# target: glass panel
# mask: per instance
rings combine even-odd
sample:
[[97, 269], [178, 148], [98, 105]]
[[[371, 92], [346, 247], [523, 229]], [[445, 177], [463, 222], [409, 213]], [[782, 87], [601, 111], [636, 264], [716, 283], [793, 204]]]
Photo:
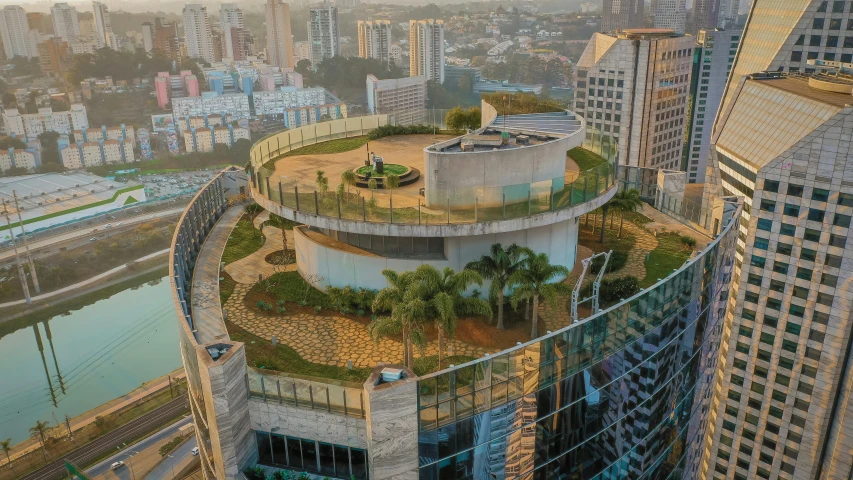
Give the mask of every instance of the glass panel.
[[285, 441], [285, 437], [279, 435], [273, 434], [272, 437], [273, 461], [274, 464], [278, 465], [287, 466], [287, 455]]
[[335, 475], [344, 478], [349, 478], [350, 473], [349, 460], [349, 454], [348, 449], [344, 446], [334, 445], [334, 459]]
[[317, 472], [317, 460], [318, 462], [316, 442], [312, 440], [306, 440], [301, 440], [302, 452], [302, 460], [303, 464], [302, 468], [310, 472]]
[[332, 444], [319, 442], [318, 454], [321, 474], [335, 474], [335, 469], [334, 448]]
[[301, 449], [301, 443], [300, 439], [288, 436], [286, 439], [286, 443], [288, 455], [289, 465], [292, 467], [300, 469], [303, 468], [303, 465]]

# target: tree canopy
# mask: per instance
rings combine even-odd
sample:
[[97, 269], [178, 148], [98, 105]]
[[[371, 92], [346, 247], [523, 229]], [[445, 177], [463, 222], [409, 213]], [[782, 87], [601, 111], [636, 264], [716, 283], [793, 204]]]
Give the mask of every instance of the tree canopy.
[[[156, 51], [152, 51], [150, 55], [141, 50], [132, 53], [121, 51], [116, 51], [109, 48], [102, 48], [91, 54], [74, 55], [72, 64], [67, 75], [68, 80], [76, 84], [85, 79], [93, 77], [100, 78], [111, 76], [115, 81], [122, 80], [126, 81], [136, 77], [147, 76], [152, 76], [161, 71], [171, 71], [172, 60]], [[184, 59], [179, 68], [192, 70], [197, 76], [201, 75], [201, 71], [195, 62], [190, 59]], [[199, 84], [203, 83], [201, 76]]]
[[541, 58], [516, 55], [511, 55], [507, 62], [495, 63], [487, 63], [482, 70], [482, 76], [488, 79], [530, 84], [543, 84], [547, 86], [559, 86], [570, 82], [571, 76], [571, 69], [569, 65], [556, 58], [545, 60]]

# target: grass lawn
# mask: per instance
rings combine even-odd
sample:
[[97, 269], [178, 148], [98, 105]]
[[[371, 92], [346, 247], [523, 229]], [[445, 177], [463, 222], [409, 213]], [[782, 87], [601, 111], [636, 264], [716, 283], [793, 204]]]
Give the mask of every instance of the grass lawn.
[[640, 282], [640, 288], [647, 288], [656, 283], [658, 279], [662, 279], [668, 276], [675, 269], [681, 267], [688, 258], [692, 252], [691, 248], [687, 247], [682, 243], [680, 235], [670, 232], [657, 235], [658, 246], [650, 252], [649, 260], [645, 263], [646, 271], [646, 276]]
[[591, 169], [601, 164], [607, 163], [607, 161], [602, 157], [592, 152], [581, 147], [577, 147], [568, 151], [567, 154], [578, 166], [581, 172]]
[[300, 225], [300, 222], [296, 222], [279, 216], [275, 214], [271, 213], [270, 215], [270, 219], [262, 224], [262, 228], [265, 226], [270, 226], [274, 227], [283, 228], [286, 230], [292, 230], [296, 226]]
[[327, 295], [312, 286], [308, 286], [307, 282], [295, 271], [282, 272], [271, 275], [253, 287], [252, 291], [262, 292], [272, 296], [279, 300], [283, 300], [287, 302], [298, 303], [304, 300], [307, 306], [313, 307], [318, 305], [324, 309], [331, 308], [331, 303]]
[[233, 292], [236, 286], [236, 281], [227, 273], [223, 271], [221, 274], [221, 279], [219, 283], [220, 289], [220, 299], [221, 305], [224, 305], [230, 296]]
[[254, 335], [232, 323], [225, 321], [231, 340], [244, 342], [248, 364], [257, 368], [263, 368], [279, 372], [318, 377], [345, 381], [362, 382], [367, 379], [372, 369], [364, 368], [354, 368], [350, 370], [344, 367], [332, 366], [309, 362], [301, 357], [295, 350], [284, 344], [272, 345], [270, 341]]
[[264, 167], [274, 171], [274, 165], [277, 160], [286, 157], [302, 155], [314, 155], [340, 153], [354, 150], [363, 146], [370, 140], [367, 136], [354, 137], [330, 140], [319, 143], [298, 148], [287, 152], [275, 159], [265, 163]]
[[380, 174], [373, 172], [373, 166], [363, 166], [358, 169], [357, 173], [361, 175], [366, 175], [369, 171], [375, 177], [383, 177], [391, 173], [398, 175], [401, 175], [410, 169], [404, 165], [386, 163], [384, 166], [383, 174]]
[[263, 246], [264, 238], [261, 232], [255, 228], [252, 222], [252, 218], [249, 214], [244, 214], [234, 228], [229, 238], [223, 253], [221, 261], [228, 264], [243, 258], [255, 252]]

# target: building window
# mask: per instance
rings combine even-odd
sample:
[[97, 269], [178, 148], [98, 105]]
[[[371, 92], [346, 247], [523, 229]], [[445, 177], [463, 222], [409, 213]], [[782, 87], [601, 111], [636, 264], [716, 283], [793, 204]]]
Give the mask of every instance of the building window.
[[811, 280], [813, 274], [813, 270], [803, 267], [798, 267], [796, 275], [796, 278], [807, 280]]
[[784, 208], [784, 212], [783, 210], [784, 215], [796, 217], [800, 214], [799, 213], [800, 208], [798, 205], [788, 204], [790, 203], [785, 203]]
[[[784, 274], [787, 274], [789, 266], [789, 264], [783, 262], [775, 261], [773, 267], [773, 272]], [[763, 268], [763, 263], [762, 266]]]
[[796, 227], [795, 225], [787, 224], [783, 223], [780, 227], [780, 235], [793, 236], [795, 235]]
[[768, 200], [761, 200], [759, 208], [762, 211], [775, 212], [775, 209], [776, 203]]
[[816, 201], [820, 201], [824, 202], [828, 201], [829, 194], [828, 190], [818, 188], [814, 188], [813, 190], [811, 199]]
[[819, 242], [821, 233], [820, 231], [815, 229], [805, 228], [804, 232], [803, 239], [808, 241]]
[[812, 221], [823, 222], [825, 215], [825, 211], [817, 209], [811, 208], [810, 207], [807, 218]]
[[814, 18], [812, 28], [816, 30], [822, 30], [824, 27], [825, 19], [823, 18]]

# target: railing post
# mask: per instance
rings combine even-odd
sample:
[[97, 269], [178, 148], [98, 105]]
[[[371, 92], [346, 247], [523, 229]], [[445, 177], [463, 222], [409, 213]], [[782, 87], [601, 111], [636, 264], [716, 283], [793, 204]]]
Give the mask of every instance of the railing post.
[[531, 196], [532, 198], [531, 192], [531, 188], [529, 185], [528, 192], [528, 210], [527, 215], [529, 216], [531, 213]]
[[447, 223], [450, 224], [450, 200], [448, 196], [447, 201]]
[[313, 387], [310, 383], [309, 386], [309, 396], [311, 407], [313, 410], [315, 407], [313, 395]]
[[502, 219], [505, 219], [506, 217], [506, 195], [504, 192], [502, 195]]
[[349, 414], [348, 413], [348, 410], [346, 398], [346, 393], [345, 389], [342, 394], [343, 399], [344, 411], [345, 415]]
[[363, 197], [361, 197], [362, 211], [363, 217], [363, 221], [367, 222], [366, 221], [366, 211], [365, 198]]
[[247, 373], [244, 378], [245, 380], [247, 391], [247, 398], [251, 398], [251, 391], [249, 377], [248, 373]]
[[341, 202], [340, 195], [338, 194], [336, 194], [337, 204], [337, 209], [338, 217], [340, 220], [341, 216]]
[[327, 411], [331, 412], [330, 397], [329, 389], [327, 386], [326, 388], [326, 395], [327, 407]]
[[474, 215], [475, 223], [478, 222], [478, 199], [475, 195]]
[[569, 207], [573, 206], [574, 186], [574, 182], [575, 184], [574, 180], [570, 185], [569, 205]]
[[389, 223], [393, 223], [393, 209], [392, 198], [389, 197]]
[[265, 385], [264, 378], [261, 374], [260, 381], [262, 393], [263, 401], [266, 402], [266, 398]]
[[279, 399], [279, 404], [282, 404], [283, 402], [283, 397], [281, 393], [280, 381], [278, 380], [276, 380], [277, 391]]
[[282, 184], [279, 180], [278, 186], [280, 197], [280, 202], [279, 202], [281, 206], [284, 206], [284, 203], [283, 188]]
[[420, 226], [421, 222], [421, 203], [419, 200], [418, 209], [418, 223]]
[[584, 183], [583, 198], [583, 202], [586, 202], [587, 198], [588, 181], [588, 177], [584, 177]]
[[359, 392], [360, 400], [361, 414], [361, 418], [366, 418], [366, 415], [364, 405], [363, 393], [361, 392]]
[[295, 382], [292, 382], [292, 389], [294, 398], [295, 406], [298, 407], [298, 405], [299, 407], [296, 387]]
[[298, 190], [298, 186], [294, 186], [295, 199], [295, 203], [296, 211], [299, 211], [299, 201]]
[[315, 189], [314, 193], [315, 215], [319, 215], [319, 207], [318, 194], [316, 190]]
[[599, 193], [599, 184], [600, 174], [597, 170], [596, 172], [595, 183], [595, 192], [594, 196], [597, 196]]

